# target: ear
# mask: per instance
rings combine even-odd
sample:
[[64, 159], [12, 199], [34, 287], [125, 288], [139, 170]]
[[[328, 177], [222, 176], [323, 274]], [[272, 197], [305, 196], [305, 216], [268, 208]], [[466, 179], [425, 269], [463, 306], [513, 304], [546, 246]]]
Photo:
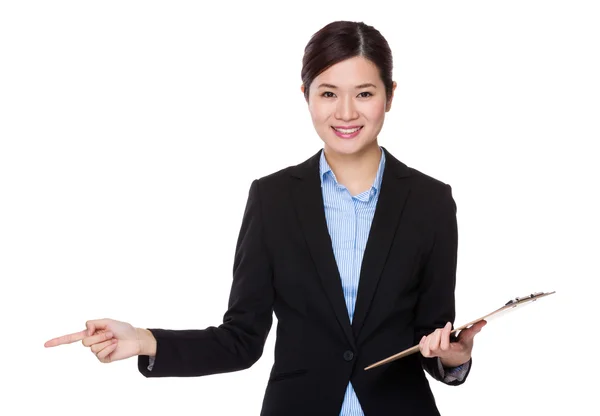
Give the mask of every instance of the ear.
[[386, 105], [386, 110], [384, 111], [389, 112], [390, 110], [392, 105], [392, 101], [394, 96], [394, 92], [397, 86], [397, 82], [393, 81], [392, 86], [392, 92], [390, 98], [387, 100]]
[[[305, 91], [305, 86], [306, 85], [302, 84], [300, 89], [301, 89], [302, 94], [304, 95]], [[305, 97], [305, 100], [308, 104], [309, 99], [308, 101], [308, 97]]]

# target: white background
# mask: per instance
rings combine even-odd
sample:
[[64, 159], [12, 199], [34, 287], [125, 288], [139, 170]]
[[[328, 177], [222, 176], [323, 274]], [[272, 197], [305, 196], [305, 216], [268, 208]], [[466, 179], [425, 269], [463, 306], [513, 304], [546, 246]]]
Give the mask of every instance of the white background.
[[50, 338], [84, 329], [85, 320], [110, 317], [141, 327], [184, 329], [219, 325], [227, 306], [237, 236], [251, 180], [305, 160], [322, 148], [299, 88], [302, 54], [311, 35], [332, 20], [358, 20], [374, 26], [387, 38], [394, 55], [395, 101], [378, 141], [407, 165], [452, 185], [458, 209], [459, 247], [456, 326], [498, 307], [511, 298], [554, 289], [557, 294], [488, 324], [475, 340], [473, 369], [466, 384], [455, 388], [430, 380], [442, 415], [592, 414], [597, 411], [598, 350], [597, 301], [599, 220], [597, 149], [600, 109], [599, 12], [595, 1], [503, 1], [351, 2], [346, 0], [290, 3], [227, 2], [203, 5], [198, 2], [114, 1], [4, 1], [0, 7], [0, 302], [2, 325], [0, 348], [3, 388], [0, 414], [100, 415], [165, 414], [258, 415], [273, 357], [275, 321], [261, 360], [247, 371], [196, 378], [145, 379], [137, 370], [137, 358], [103, 365], [80, 343], [47, 349], [42, 346]]

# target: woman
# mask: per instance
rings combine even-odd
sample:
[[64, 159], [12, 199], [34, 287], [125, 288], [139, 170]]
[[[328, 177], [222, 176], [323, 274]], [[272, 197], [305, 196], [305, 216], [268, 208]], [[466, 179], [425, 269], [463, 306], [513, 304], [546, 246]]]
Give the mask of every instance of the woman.
[[[396, 83], [392, 81], [392, 59], [389, 45], [377, 30], [363, 23], [340, 21], [325, 26], [312, 37], [304, 52], [301, 87], [315, 127], [325, 146], [310, 159], [252, 182], [237, 244], [229, 306], [221, 326], [198, 330], [141, 329], [112, 319], [88, 320], [86, 330], [47, 341], [46, 347], [82, 340], [102, 362], [110, 362], [138, 355], [139, 371], [146, 377], [197, 376], [241, 370], [250, 367], [260, 358], [275, 312], [278, 319], [275, 359], [263, 402], [262, 415], [439, 415], [423, 368], [436, 379], [449, 385], [463, 384], [470, 370], [473, 338], [486, 322], [482, 321], [451, 338], [450, 333], [455, 316], [454, 297], [457, 247], [456, 209], [450, 186], [405, 165], [378, 144], [378, 136], [392, 101]], [[417, 343], [421, 352], [365, 372], [364, 367]]]

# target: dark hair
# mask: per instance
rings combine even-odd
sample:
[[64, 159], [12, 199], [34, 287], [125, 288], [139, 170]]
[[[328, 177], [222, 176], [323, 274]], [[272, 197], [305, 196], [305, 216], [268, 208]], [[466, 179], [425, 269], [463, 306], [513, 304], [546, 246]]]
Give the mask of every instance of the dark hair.
[[361, 56], [371, 61], [377, 66], [386, 90], [386, 95], [389, 101], [392, 94], [392, 70], [393, 64], [391, 50], [387, 42], [378, 30], [362, 22], [336, 21], [325, 26], [313, 35], [305, 48], [301, 77], [305, 88], [304, 93], [306, 100], [308, 101], [310, 86], [314, 79], [321, 73], [338, 62], [357, 56]]

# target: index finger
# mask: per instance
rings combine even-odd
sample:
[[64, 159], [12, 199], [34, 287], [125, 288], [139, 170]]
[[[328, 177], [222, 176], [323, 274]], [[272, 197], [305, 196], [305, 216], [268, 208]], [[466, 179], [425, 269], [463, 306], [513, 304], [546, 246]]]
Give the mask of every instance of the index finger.
[[87, 329], [82, 331], [54, 338], [48, 341], [43, 345], [46, 347], [52, 347], [60, 345], [67, 344], [79, 341], [84, 339], [87, 335]]
[[443, 329], [442, 330], [440, 348], [444, 351], [448, 350], [450, 345], [450, 337], [451, 329], [452, 327], [450, 322], [447, 322]]

